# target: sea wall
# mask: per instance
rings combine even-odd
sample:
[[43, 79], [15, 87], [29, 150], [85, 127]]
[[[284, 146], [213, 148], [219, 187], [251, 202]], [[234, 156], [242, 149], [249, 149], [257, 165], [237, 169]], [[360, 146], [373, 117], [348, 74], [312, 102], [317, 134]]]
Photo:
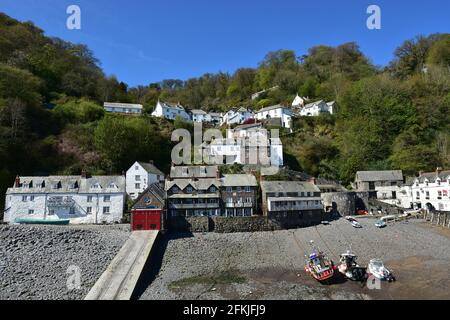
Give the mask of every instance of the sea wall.
[[334, 215], [346, 216], [355, 214], [357, 210], [363, 209], [367, 210], [369, 207], [369, 192], [333, 192], [329, 193], [322, 193], [321, 195], [322, 201], [326, 210], [330, 212]]
[[245, 232], [269, 231], [298, 228], [319, 224], [324, 220], [328, 220], [331, 218], [330, 214], [320, 210], [304, 211], [302, 215], [295, 214], [263, 216], [239, 217], [167, 217], [167, 226], [168, 230], [179, 232], [213, 232], [222, 233]]

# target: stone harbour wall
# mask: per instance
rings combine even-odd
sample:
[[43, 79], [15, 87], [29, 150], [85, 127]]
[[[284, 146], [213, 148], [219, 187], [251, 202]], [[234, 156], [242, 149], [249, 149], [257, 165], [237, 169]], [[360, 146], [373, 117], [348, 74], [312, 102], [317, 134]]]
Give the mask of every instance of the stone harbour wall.
[[369, 192], [333, 192], [331, 193], [322, 193], [321, 197], [325, 208], [329, 208], [332, 213], [342, 216], [354, 215], [357, 209], [369, 209]]
[[282, 215], [278, 216], [274, 215], [269, 216], [233, 217], [168, 217], [167, 222], [168, 230], [179, 232], [212, 232], [223, 233], [246, 232], [271, 231], [298, 228], [319, 224], [321, 221], [330, 219], [331, 215], [321, 210], [310, 210], [312, 211], [303, 212], [302, 216], [295, 214]]

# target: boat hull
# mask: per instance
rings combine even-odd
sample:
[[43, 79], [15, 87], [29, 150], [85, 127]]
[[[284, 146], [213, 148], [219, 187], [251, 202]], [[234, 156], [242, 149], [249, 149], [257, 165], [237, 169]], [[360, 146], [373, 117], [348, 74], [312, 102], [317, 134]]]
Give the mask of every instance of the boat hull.
[[41, 219], [33, 219], [19, 218], [15, 220], [15, 223], [21, 224], [40, 225], [68, 225], [70, 222], [70, 220], [66, 219], [51, 220]]
[[320, 273], [313, 271], [308, 267], [305, 267], [305, 271], [310, 274], [313, 278], [319, 281], [324, 281], [329, 279], [333, 277], [334, 275], [334, 269], [332, 268], [329, 269]]

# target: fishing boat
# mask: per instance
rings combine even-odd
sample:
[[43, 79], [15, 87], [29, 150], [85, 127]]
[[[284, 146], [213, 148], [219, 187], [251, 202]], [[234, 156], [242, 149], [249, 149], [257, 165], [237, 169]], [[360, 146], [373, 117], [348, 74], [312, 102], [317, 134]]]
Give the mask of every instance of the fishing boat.
[[67, 225], [71, 222], [70, 221], [69, 219], [45, 219], [27, 218], [17, 218], [16, 220], [15, 218], [15, 223], [22, 224], [26, 224], [45, 225]]
[[357, 262], [356, 263], [357, 256], [353, 254], [349, 249], [346, 253], [341, 254], [340, 259], [340, 264], [338, 267], [338, 271], [341, 273], [347, 278], [354, 281], [364, 281], [367, 275], [366, 268], [359, 266]]
[[308, 257], [305, 267], [305, 271], [311, 275], [314, 278], [319, 281], [323, 281], [332, 278], [334, 274], [334, 266], [332, 261], [326, 257], [326, 255], [316, 247], [313, 247], [313, 251]]
[[381, 260], [377, 259], [371, 259], [368, 265], [368, 273], [372, 275], [376, 278], [380, 280], [385, 280], [391, 282], [391, 281], [395, 281], [395, 278], [390, 270], [385, 267], [383, 262]]

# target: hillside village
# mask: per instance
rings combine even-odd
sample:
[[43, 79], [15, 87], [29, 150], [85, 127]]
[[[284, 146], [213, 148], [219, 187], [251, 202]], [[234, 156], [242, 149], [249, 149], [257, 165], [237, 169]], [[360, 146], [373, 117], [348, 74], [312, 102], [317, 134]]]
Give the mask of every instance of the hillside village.
[[[250, 299], [255, 298], [390, 298], [391, 291], [405, 298], [427, 294], [448, 298], [447, 278], [442, 275], [450, 260], [448, 229], [450, 225], [450, 34], [433, 34], [404, 41], [394, 52], [394, 59], [384, 67], [374, 65], [354, 41], [332, 47], [318, 44], [303, 54], [284, 49], [268, 53], [254, 68], [239, 68], [232, 74], [219, 72], [185, 80], [171, 79], [133, 87], [104, 72], [90, 48], [47, 36], [31, 22], [20, 22], [0, 12], [0, 239], [4, 244], [0, 253], [0, 298], [81, 298], [102, 296], [109, 280], [125, 297], [198, 299], [202, 294], [210, 298]], [[314, 241], [335, 261], [351, 256], [353, 248], [362, 257], [364, 265], [380, 266], [378, 258], [387, 259], [398, 270], [404, 290], [395, 285], [378, 294], [340, 281], [324, 289], [311, 281], [315, 268], [304, 264], [304, 256], [313, 264], [320, 252]], [[85, 270], [86, 284], [80, 291], [65, 290], [67, 267], [75, 264]], [[173, 132], [186, 132], [194, 143], [183, 150], [188, 156], [178, 163], [171, 152], [179, 146]], [[148, 284], [137, 294], [134, 290], [147, 260], [151, 262]], [[326, 277], [338, 272], [353, 280], [329, 261]], [[415, 273], [431, 273], [430, 280], [417, 277]], [[200, 126], [202, 141], [196, 141], [195, 134]], [[209, 141], [203, 135], [210, 130], [215, 133]], [[379, 279], [394, 281], [390, 274]], [[342, 284], [344, 294], [334, 287]]]

